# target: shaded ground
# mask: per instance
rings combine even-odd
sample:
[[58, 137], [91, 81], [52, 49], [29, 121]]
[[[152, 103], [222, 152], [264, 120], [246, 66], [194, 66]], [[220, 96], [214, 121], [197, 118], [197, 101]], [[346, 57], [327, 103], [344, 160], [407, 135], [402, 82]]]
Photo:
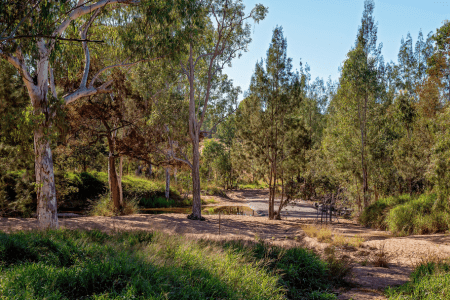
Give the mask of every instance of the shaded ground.
[[[312, 214], [315, 219], [315, 211], [312, 205], [306, 202], [300, 202], [282, 214], [282, 221], [269, 220], [265, 217], [256, 216], [216, 215], [207, 216], [206, 222], [194, 221], [187, 219], [185, 214], [134, 215], [115, 217], [83, 217], [60, 219], [61, 227], [73, 229], [98, 229], [103, 231], [126, 230], [137, 230], [160, 231], [181, 234], [195, 238], [201, 238], [217, 240], [230, 240], [239, 239], [251, 241], [263, 240], [269, 243], [287, 247], [298, 246], [305, 246], [313, 249], [323, 256], [326, 248], [331, 245], [325, 243], [321, 243], [317, 239], [306, 236], [301, 227], [313, 223]], [[336, 247], [336, 257], [341, 258], [348, 258], [352, 263], [353, 269], [348, 278], [356, 287], [341, 292], [339, 299], [383, 299], [382, 290], [388, 286], [398, 285], [406, 282], [415, 264], [430, 256], [450, 257], [450, 236], [446, 234], [441, 234], [401, 237], [394, 237], [388, 232], [374, 230], [360, 226], [349, 220], [340, 220], [340, 224], [333, 223], [329, 228], [340, 235], [347, 237], [359, 236], [366, 240], [359, 248], [351, 247]], [[229, 192], [230, 199], [214, 197], [217, 201], [216, 205], [243, 205], [247, 204], [257, 210], [259, 205], [263, 206], [266, 191], [244, 191]], [[37, 220], [32, 218], [27, 219], [17, 218], [0, 218], [0, 230], [8, 232], [22, 230], [37, 229]], [[388, 262], [389, 268], [374, 267], [371, 263], [376, 257], [377, 253], [383, 253]]]

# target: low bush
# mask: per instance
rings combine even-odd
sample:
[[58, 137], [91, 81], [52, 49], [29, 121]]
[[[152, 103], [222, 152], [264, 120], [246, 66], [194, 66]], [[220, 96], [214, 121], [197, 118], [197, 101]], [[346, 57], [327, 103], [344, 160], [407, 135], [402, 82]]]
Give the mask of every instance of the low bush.
[[450, 214], [448, 209], [437, 208], [435, 205], [437, 198], [436, 194], [423, 194], [418, 198], [392, 208], [386, 216], [386, 223], [391, 232], [397, 235], [422, 234], [440, 232], [444, 232], [449, 229]]
[[449, 229], [450, 223], [450, 210], [446, 204], [439, 205], [437, 194], [421, 194], [417, 199], [412, 199], [409, 195], [405, 195], [394, 197], [390, 197], [379, 200], [368, 207], [363, 211], [359, 218], [360, 223], [364, 225], [380, 229], [386, 229], [397, 235], [422, 234], [444, 232]]
[[29, 217], [36, 208], [36, 196], [33, 179], [31, 175], [24, 172], [19, 172], [8, 172], [1, 174], [0, 172], [0, 216], [18, 216]]
[[411, 201], [411, 198], [409, 194], [406, 194], [398, 196], [393, 196], [382, 198], [365, 208], [359, 217], [359, 221], [362, 225], [384, 230], [388, 227], [385, 221], [386, 215], [389, 211], [389, 210], [398, 205]]
[[137, 201], [134, 199], [124, 199], [123, 204], [122, 211], [117, 211], [115, 207], [108, 194], [105, 194], [97, 200], [93, 202], [91, 209], [89, 210], [89, 214], [93, 216], [105, 216], [109, 217], [117, 215], [126, 215], [135, 214], [139, 212], [139, 207]]
[[391, 299], [436, 299], [450, 299], [450, 260], [440, 261], [426, 261], [417, 266], [410, 276], [410, 281], [403, 285], [398, 287], [390, 287], [385, 290], [385, 295]]
[[331, 287], [326, 262], [321, 261], [313, 252], [299, 248], [287, 250], [260, 244], [250, 246], [236, 243], [226, 245], [216, 242], [195, 241], [179, 236], [172, 236], [160, 233], [136, 232], [119, 232], [108, 234], [97, 231], [61, 230], [6, 234], [0, 232], [0, 295], [6, 299], [129, 299], [133, 298], [148, 299], [286, 299], [286, 295], [290, 299], [336, 299], [336, 296], [328, 291]]
[[97, 199], [102, 195], [107, 192], [107, 183], [100, 180], [90, 173], [84, 172], [80, 173], [64, 172], [59, 171], [55, 173], [55, 179], [58, 204], [60, 208], [75, 209], [85, 210], [89, 204], [89, 200], [93, 200]]

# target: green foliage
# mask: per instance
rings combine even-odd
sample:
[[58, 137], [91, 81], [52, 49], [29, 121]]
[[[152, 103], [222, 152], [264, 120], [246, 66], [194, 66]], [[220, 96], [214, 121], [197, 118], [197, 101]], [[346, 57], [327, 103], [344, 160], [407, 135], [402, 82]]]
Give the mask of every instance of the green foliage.
[[422, 194], [417, 198], [413, 198], [409, 195], [395, 196], [380, 199], [369, 206], [361, 213], [359, 220], [363, 225], [388, 230], [397, 235], [423, 234], [440, 232], [444, 232], [450, 228], [450, 211], [447, 205], [442, 204], [438, 199], [437, 194]]
[[279, 282], [283, 285], [287, 292], [288, 299], [337, 299], [335, 295], [328, 292], [331, 288], [333, 283], [341, 282], [342, 278], [335, 277], [334, 274], [330, 273], [329, 263], [320, 260], [319, 256], [310, 250], [299, 248], [285, 249], [278, 247], [268, 245], [262, 241], [252, 245], [244, 245], [240, 242], [234, 241], [229, 242], [225, 242], [221, 245], [226, 249], [231, 249], [236, 252], [252, 257], [257, 260], [265, 260], [265, 268], [268, 270], [276, 270], [280, 277]]
[[[145, 178], [132, 175], [127, 175], [122, 178], [123, 193], [124, 199], [128, 198], [145, 199], [153, 199], [159, 196], [164, 197], [165, 193], [165, 183], [161, 181], [153, 180], [149, 180]], [[108, 181], [108, 177], [107, 173], [103, 172], [93, 172], [92, 175], [96, 178], [101, 181], [106, 185]], [[170, 192], [171, 197], [176, 200], [180, 198], [178, 191], [171, 187]]]
[[35, 201], [33, 202], [36, 196], [35, 191], [35, 185], [31, 176], [25, 172], [8, 172], [3, 174], [0, 170], [0, 215], [17, 215], [27, 217], [31, 216], [32, 212], [35, 207]]
[[359, 217], [359, 222], [363, 225], [372, 227], [383, 230], [387, 228], [386, 217], [390, 210], [394, 207], [401, 204], [411, 201], [411, 196], [408, 194], [397, 196], [391, 196], [384, 198], [382, 198], [375, 202], [370, 205], [363, 210]]
[[411, 281], [399, 287], [388, 287], [385, 291], [385, 295], [391, 299], [427, 299], [431, 300], [438, 299], [448, 299], [450, 292], [450, 261], [442, 261], [440, 262], [425, 262], [416, 267], [412, 274], [410, 276]]
[[207, 180], [213, 180], [219, 185], [230, 188], [230, 184], [231, 168], [232, 170], [231, 159], [229, 153], [225, 147], [225, 145], [213, 139], [208, 139], [203, 142], [204, 147], [203, 148], [201, 156], [201, 164], [200, 171], [204, 181]]
[[80, 208], [84, 209], [88, 205], [88, 201], [96, 199], [106, 192], [107, 183], [101, 181], [90, 173], [84, 172], [80, 173], [64, 172], [55, 172], [55, 178], [58, 204], [63, 207], [74, 208]]
[[267, 188], [267, 184], [263, 182], [259, 182], [255, 183], [239, 184], [238, 187], [240, 189], [263, 189]]
[[33, 298], [54, 298], [77, 299], [87, 297], [94, 299], [140, 298], [145, 299], [209, 299], [213, 298], [232, 299], [284, 299], [283, 291], [278, 282], [278, 276], [263, 269], [260, 262], [253, 261], [241, 254], [228, 250], [222, 250], [216, 246], [204, 247], [200, 243], [177, 236], [139, 232], [106, 234], [98, 231], [78, 231], [63, 230], [55, 231], [8, 234], [0, 233], [0, 264], [2, 271], [2, 280], [0, 284], [0, 294], [6, 298], [28, 299]]
[[415, 234], [422, 234], [440, 232], [444, 232], [449, 229], [450, 223], [450, 212], [448, 208], [437, 205], [437, 194], [423, 194], [418, 198], [393, 208], [386, 217], [386, 222], [388, 225], [389, 230], [396, 234], [402, 235]]

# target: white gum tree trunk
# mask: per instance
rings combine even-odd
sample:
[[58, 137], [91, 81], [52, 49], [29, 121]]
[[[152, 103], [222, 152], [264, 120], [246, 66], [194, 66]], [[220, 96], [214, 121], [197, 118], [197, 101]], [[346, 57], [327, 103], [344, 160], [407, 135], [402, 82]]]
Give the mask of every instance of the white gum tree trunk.
[[42, 128], [40, 128], [35, 130], [34, 135], [35, 161], [35, 170], [37, 191], [37, 197], [38, 201], [37, 206], [37, 216], [39, 228], [44, 229], [58, 229], [57, 205], [55, 184], [52, 155], [49, 141], [44, 134]]

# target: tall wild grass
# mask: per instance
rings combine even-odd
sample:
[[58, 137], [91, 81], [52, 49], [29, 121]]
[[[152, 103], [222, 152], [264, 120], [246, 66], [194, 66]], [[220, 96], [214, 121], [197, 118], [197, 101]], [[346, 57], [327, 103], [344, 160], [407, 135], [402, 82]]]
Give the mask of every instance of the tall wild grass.
[[139, 232], [119, 232], [108, 234], [97, 231], [61, 230], [57, 231], [24, 232], [9, 234], [0, 232], [0, 294], [3, 299], [197, 299], [296, 299], [336, 299], [334, 294], [327, 292], [331, 287], [327, 264], [319, 259], [313, 252], [299, 248], [284, 250], [263, 244], [247, 245], [237, 242], [224, 243], [190, 240], [184, 237], [159, 233]]
[[397, 235], [423, 234], [449, 231], [450, 225], [450, 210], [448, 204], [440, 202], [436, 194], [430, 193], [428, 194], [423, 194], [416, 198], [412, 198], [408, 195], [396, 196], [381, 199], [366, 208], [360, 216], [359, 220], [363, 225], [388, 230]]

